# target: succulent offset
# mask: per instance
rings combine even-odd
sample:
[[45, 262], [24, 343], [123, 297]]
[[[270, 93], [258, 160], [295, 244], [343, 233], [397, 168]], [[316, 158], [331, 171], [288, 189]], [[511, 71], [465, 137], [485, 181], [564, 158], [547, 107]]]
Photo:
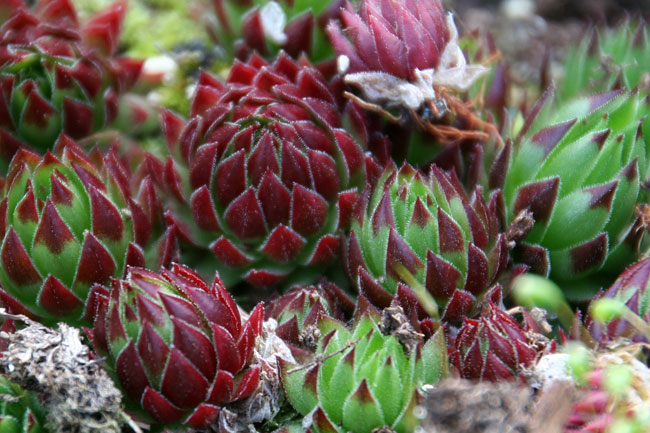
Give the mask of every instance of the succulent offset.
[[439, 0], [424, 1], [408, 0], [401, 2], [396, 1], [362, 0], [357, 14], [348, 1], [341, 13], [341, 20], [345, 25], [346, 38], [338, 23], [332, 20], [328, 26], [328, 34], [339, 58], [337, 59], [339, 71], [345, 74], [346, 83], [359, 87], [368, 101], [414, 110], [420, 109], [423, 104], [437, 101], [434, 86], [441, 86], [465, 90], [488, 69], [478, 65], [468, 65], [465, 57], [458, 44], [458, 33], [451, 14], [446, 15]]
[[643, 21], [639, 21], [629, 18], [614, 28], [600, 30], [592, 29], [578, 45], [571, 48], [565, 57], [564, 68], [564, 76], [561, 84], [558, 88], [558, 97], [565, 102], [576, 96], [596, 92], [604, 91], [620, 87], [631, 90], [637, 87], [648, 90], [647, 72], [650, 68], [650, 33]]
[[265, 309], [266, 317], [276, 319], [278, 326], [276, 332], [277, 336], [283, 339], [289, 346], [296, 358], [305, 355], [305, 351], [313, 350], [318, 341], [320, 334], [318, 324], [321, 318], [326, 316], [343, 321], [352, 314], [355, 304], [342, 290], [332, 283], [327, 281], [321, 281], [318, 285], [301, 287], [297, 286], [292, 288], [283, 295], [269, 301]]
[[552, 102], [552, 91], [547, 92], [531, 111], [519, 130], [513, 134], [513, 141], [503, 148], [489, 170], [489, 187], [502, 189], [507, 209], [507, 219], [510, 223], [524, 210], [531, 211], [536, 224], [514, 251], [514, 259], [529, 265], [536, 273], [549, 274], [559, 281], [574, 281], [600, 271], [602, 275], [615, 275], [634, 259], [643, 232], [636, 224], [635, 206], [640, 196], [640, 181], [647, 176], [650, 147], [650, 122], [647, 99], [638, 92], [630, 93], [620, 90], [579, 98], [561, 106], [559, 111]]
[[[149, 205], [146, 212], [131, 194], [123, 167], [114, 154], [107, 154], [97, 166], [77, 145], [65, 136], [61, 136], [57, 145], [60, 151], [57, 156], [49, 151], [43, 158], [26, 150], [20, 150], [12, 161], [0, 203], [0, 228], [3, 238], [0, 248], [0, 291], [3, 302], [15, 311], [38, 317], [47, 324], [65, 319], [77, 324], [82, 320], [91, 323], [94, 312], [94, 297], [90, 295], [92, 284], [105, 283], [112, 277], [121, 277], [127, 264], [146, 265], [145, 248], [152, 246], [152, 219], [157, 217]], [[169, 261], [173, 252], [173, 233], [166, 231], [162, 236], [162, 240], [147, 256], [152, 257], [152, 264]]]
[[316, 432], [343, 432], [368, 433], [377, 428], [386, 426], [399, 433], [412, 432], [418, 422], [413, 411], [421, 396], [419, 388], [423, 385], [437, 382], [446, 374], [447, 362], [442, 328], [426, 342], [420, 341], [410, 353], [395, 335], [384, 335], [373, 316], [363, 314], [354, 324], [352, 330], [348, 330], [342, 323], [330, 318], [322, 318], [319, 324], [321, 335], [316, 352], [322, 359], [298, 367], [285, 362], [279, 362], [287, 399], [301, 415], [311, 415], [311, 429]]
[[197, 274], [185, 266], [174, 264], [170, 270], [163, 269], [159, 274], [142, 268], [129, 268], [126, 279], [113, 281], [109, 292], [98, 297], [98, 310], [93, 331], [93, 340], [96, 350], [104, 355], [125, 393], [137, 407], [142, 407], [155, 422], [167, 424], [181, 424], [198, 429], [204, 429], [216, 422], [222, 405], [245, 398], [257, 388], [260, 367], [251, 365], [256, 337], [260, 334], [264, 312], [261, 304], [254, 310], [246, 322], [242, 322], [238, 307], [217, 276], [211, 287]]
[[347, 273], [359, 290], [374, 304], [382, 308], [387, 307], [396, 293], [400, 282], [411, 284], [404, 272], [412, 275], [420, 286], [425, 287], [439, 305], [442, 320], [458, 324], [464, 317], [474, 314], [477, 302], [483, 298], [497, 300], [501, 291], [496, 281], [505, 267], [508, 257], [507, 242], [504, 234], [500, 232], [499, 209], [499, 195], [494, 193], [487, 204], [479, 191], [468, 198], [453, 174], [448, 174], [433, 165], [428, 177], [405, 164], [398, 172], [394, 167], [386, 170], [372, 193], [367, 189], [355, 212], [351, 229], [345, 247], [345, 264]]
[[338, 255], [339, 229], [346, 226], [353, 204], [366, 181], [366, 165], [375, 167], [373, 160], [365, 154], [362, 145], [342, 128], [342, 114], [333, 91], [319, 72], [309, 65], [301, 65], [282, 53], [271, 65], [254, 55], [245, 63], [235, 61], [225, 84], [205, 73], [201, 75], [192, 103], [192, 118], [187, 122], [168, 112], [164, 117], [164, 125], [171, 154], [175, 155], [179, 165], [189, 167], [186, 185], [181, 182], [183, 177], [172, 169], [166, 178], [169, 190], [182, 197], [183, 186], [192, 191], [189, 201], [196, 226], [206, 232], [197, 243], [206, 243], [222, 265], [251, 284], [264, 287], [276, 285], [299, 266], [308, 272], [329, 263]]
[[[594, 301], [603, 298], [613, 298], [625, 304], [632, 312], [647, 323], [650, 323], [650, 291], [648, 287], [650, 283], [650, 259], [646, 258], [624, 270], [613, 284], [603, 292], [594, 297]], [[628, 322], [624, 319], [618, 317], [606, 324], [602, 324], [588, 317], [586, 324], [596, 340], [604, 342], [610, 341], [620, 338], [628, 338], [634, 341], [647, 342], [646, 338]]]
[[45, 411], [35, 394], [24, 390], [3, 376], [0, 376], [0, 433], [39, 433], [48, 431], [45, 427]]
[[506, 312], [490, 301], [484, 312], [476, 318], [465, 318], [462, 326], [456, 335], [451, 337], [450, 363], [457, 368], [462, 378], [496, 381], [509, 379], [518, 377], [523, 368], [527, 367], [536, 360], [546, 348], [542, 340], [535, 341], [535, 333], [521, 325]]
[[118, 2], [89, 19], [84, 25], [80, 25], [74, 8], [69, 0], [39, 0], [31, 11], [22, 1], [10, 2], [8, 17], [0, 28], [0, 79], [4, 90], [0, 98], [0, 157], [4, 168], [19, 147], [26, 145], [42, 153], [51, 147], [62, 131], [74, 138], [82, 138], [107, 126], [118, 115], [118, 95], [134, 84], [138, 77], [142, 62], [127, 58], [114, 57], [125, 7], [124, 3]]

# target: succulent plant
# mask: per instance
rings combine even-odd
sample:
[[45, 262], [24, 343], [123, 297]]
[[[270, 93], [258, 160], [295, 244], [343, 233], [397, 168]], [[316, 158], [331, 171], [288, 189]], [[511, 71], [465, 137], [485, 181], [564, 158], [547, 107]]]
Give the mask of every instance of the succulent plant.
[[579, 95], [585, 95], [589, 93], [602, 92], [620, 87], [631, 90], [637, 87], [646, 88], [650, 85], [647, 81], [647, 72], [650, 68], [650, 33], [643, 20], [636, 21], [630, 17], [616, 27], [599, 30], [591, 29], [580, 42], [566, 53], [563, 69], [563, 75], [558, 88], [558, 98], [564, 102]]
[[332, 57], [333, 52], [324, 33], [325, 27], [329, 20], [337, 17], [342, 0], [319, 0], [315, 1], [305, 0], [247, 0], [243, 1], [225, 0], [213, 0], [215, 22], [210, 27], [214, 37], [229, 59], [237, 58], [245, 61], [254, 51], [266, 58], [273, 58], [281, 49], [296, 59], [303, 53], [315, 62], [322, 62]]
[[[399, 163], [406, 161], [415, 166], [429, 165], [435, 157], [449, 159], [449, 148], [455, 149], [454, 157], [463, 148], [481, 147], [479, 143], [487, 141], [492, 133], [499, 140], [495, 126], [479, 118], [466, 99], [457, 97], [457, 93], [469, 90], [489, 69], [481, 64], [469, 64], [459, 44], [458, 33], [451, 13], [445, 14], [441, 0], [419, 1], [398, 1], [362, 0], [356, 13], [349, 1], [340, 13], [343, 30], [338, 21], [331, 21], [328, 27], [328, 34], [338, 56], [337, 65], [345, 83], [355, 89], [356, 94], [347, 91], [344, 95], [366, 110], [380, 114], [374, 126], [383, 130], [392, 138], [391, 155]], [[464, 169], [459, 163], [455, 167], [460, 174]], [[489, 105], [497, 104], [493, 97], [488, 99]]]
[[316, 353], [320, 358], [314, 362], [298, 366], [280, 361], [280, 367], [287, 398], [294, 408], [303, 416], [310, 415], [312, 420], [311, 429], [316, 432], [343, 432], [368, 433], [377, 428], [386, 426], [399, 433], [412, 432], [418, 422], [412, 411], [421, 397], [419, 389], [422, 385], [435, 383], [446, 374], [447, 362], [443, 331], [439, 329], [436, 335], [425, 342], [420, 341], [412, 352], [407, 351], [395, 335], [384, 335], [377, 323], [370, 315], [364, 314], [355, 323], [351, 332], [342, 323], [330, 318], [323, 318], [318, 325], [322, 335]]
[[517, 377], [522, 370], [536, 360], [543, 350], [552, 348], [551, 341], [544, 345], [544, 339], [535, 338], [535, 333], [521, 325], [511, 316], [490, 301], [477, 318], [465, 318], [462, 326], [456, 335], [450, 337], [450, 363], [457, 368], [462, 378], [495, 381], [511, 379]]
[[4, 90], [0, 98], [0, 130], [1, 142], [0, 153], [3, 169], [20, 146], [27, 145], [41, 152], [51, 148], [62, 131], [74, 138], [84, 137], [106, 126], [116, 117], [118, 110], [118, 95], [134, 84], [140, 72], [141, 62], [127, 58], [114, 57], [125, 5], [120, 1], [89, 19], [83, 26], [79, 24], [75, 10], [69, 0], [39, 0], [32, 10], [21, 2], [11, 2], [9, 18], [0, 26], [0, 79]]
[[507, 243], [504, 234], [500, 232], [498, 212], [499, 194], [493, 194], [489, 202], [485, 202], [480, 192], [474, 193], [469, 200], [454, 174], [447, 174], [434, 165], [427, 177], [406, 164], [399, 171], [393, 167], [386, 170], [372, 193], [367, 189], [355, 211], [352, 226], [345, 247], [345, 261], [346, 271], [359, 290], [375, 305], [384, 308], [390, 304], [400, 282], [412, 284], [403, 272], [410, 274], [420, 286], [424, 286], [439, 305], [442, 320], [455, 323], [474, 313], [478, 299], [497, 299], [500, 292], [496, 280], [504, 269], [508, 258]]
[[113, 281], [109, 292], [98, 295], [98, 308], [93, 331], [93, 340], [96, 350], [107, 359], [127, 397], [136, 405], [143, 408], [156, 422], [167, 424], [179, 424], [198, 429], [205, 429], [216, 421], [222, 405], [245, 398], [256, 389], [259, 378], [259, 366], [251, 365], [256, 337], [260, 335], [263, 317], [263, 307], [258, 305], [244, 324], [237, 306], [217, 276], [211, 288], [197, 273], [182, 265], [174, 264], [170, 270], [162, 269], [159, 274], [142, 268], [129, 268], [126, 279]]
[[433, 103], [436, 99], [435, 85], [466, 90], [487, 69], [478, 65], [468, 65], [464, 55], [458, 45], [458, 34], [451, 14], [445, 15], [440, 0], [424, 1], [409, 0], [401, 2], [396, 1], [362, 0], [356, 14], [349, 1], [341, 12], [341, 21], [346, 25], [345, 34], [350, 35], [348, 40], [336, 21], [331, 21], [328, 27], [328, 35], [339, 57], [338, 64], [340, 72], [345, 73], [345, 82], [359, 87], [369, 101], [418, 111], [425, 103]]
[[265, 307], [266, 319], [272, 318], [277, 321], [276, 335], [286, 342], [296, 358], [304, 357], [306, 352], [314, 350], [320, 335], [318, 324], [322, 317], [327, 316], [337, 320], [344, 321], [351, 316], [355, 308], [354, 302], [337, 286], [329, 281], [324, 280], [313, 286], [294, 286], [284, 294], [271, 299]]
[[[146, 256], [151, 258], [150, 264], [164, 264], [172, 258], [174, 245], [173, 230], [165, 232], [159, 240], [153, 238], [152, 218], [156, 217], [155, 208], [147, 195], [140, 201], [145, 207], [141, 206], [131, 194], [125, 172], [114, 153], [109, 153], [97, 165], [69, 138], [63, 134], [57, 143], [59, 157], [49, 152], [43, 158], [22, 148], [14, 157], [2, 193], [0, 204], [0, 228], [3, 238], [0, 248], [0, 295], [4, 303], [17, 312], [35, 316], [46, 323], [67, 320], [75, 324], [92, 322], [95, 305], [90, 293], [92, 284], [108, 282], [111, 277], [121, 277], [127, 264], [146, 265]], [[145, 255], [145, 247], [153, 249]]]
[[548, 91], [531, 111], [512, 141], [503, 148], [490, 168], [489, 187], [502, 189], [507, 209], [507, 220], [511, 223], [524, 209], [532, 212], [535, 223], [525, 238], [514, 251], [515, 260], [529, 265], [537, 273], [550, 275], [559, 282], [573, 281], [574, 294], [566, 293], [573, 297], [580, 297], [581, 286], [577, 280], [600, 271], [600, 276], [616, 275], [634, 259], [643, 231], [634, 226], [636, 202], [640, 197], [640, 180], [647, 176], [650, 139], [650, 119], [647, 115], [649, 104], [639, 93], [615, 91], [577, 99], [556, 108], [552, 103], [552, 91]]
[[13, 383], [3, 376], [0, 376], [0, 433], [44, 433], [48, 431], [45, 427], [45, 410], [40, 403], [36, 395], [22, 389], [17, 385]]
[[[625, 269], [612, 285], [608, 289], [594, 297], [592, 303], [599, 299], [606, 298], [613, 298], [623, 303], [636, 315], [647, 323], [650, 323], [650, 291], [648, 287], [650, 283], [650, 258], [645, 258]], [[646, 338], [635, 329], [629, 322], [622, 318], [616, 318], [604, 325], [596, 321], [589, 315], [586, 320], [586, 325], [597, 341], [605, 342], [614, 340], [621, 337], [630, 339], [634, 341], [648, 342]]]
[[[300, 266], [307, 273], [328, 263], [338, 254], [339, 242], [338, 229], [346, 226], [351, 208], [366, 180], [366, 165], [377, 171], [375, 163], [358, 142], [342, 128], [342, 116], [334, 94], [318, 71], [307, 65], [300, 65], [282, 53], [271, 66], [255, 55], [247, 63], [235, 62], [225, 83], [221, 83], [206, 73], [202, 74], [192, 102], [192, 116], [188, 123], [168, 111], [163, 119], [171, 155], [176, 155], [177, 166], [188, 166], [187, 189], [192, 191], [190, 203], [196, 226], [209, 234], [201, 235], [203, 240], [214, 240], [209, 247], [223, 266], [222, 275], [227, 278], [227, 267], [234, 277], [262, 287], [275, 285]], [[181, 171], [168, 161], [169, 174], [165, 176], [169, 191], [174, 191], [180, 200], [191, 195], [183, 190]]]

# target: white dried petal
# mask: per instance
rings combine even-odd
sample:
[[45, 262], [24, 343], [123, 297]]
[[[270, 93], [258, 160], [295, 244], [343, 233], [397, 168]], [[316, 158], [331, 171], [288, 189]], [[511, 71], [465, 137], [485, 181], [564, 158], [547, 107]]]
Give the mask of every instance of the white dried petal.
[[287, 41], [287, 37], [284, 31], [286, 24], [286, 16], [281, 6], [275, 1], [271, 1], [263, 6], [260, 11], [261, 22], [264, 33], [266, 37], [278, 45], [284, 45]]
[[442, 53], [440, 62], [438, 68], [433, 77], [434, 85], [452, 88], [457, 90], [464, 91], [468, 89], [476, 80], [489, 71], [489, 69], [481, 65], [468, 65], [465, 57], [458, 43], [458, 32], [453, 19], [453, 14], [449, 13], [447, 16], [447, 24], [450, 34], [450, 39]]
[[221, 410], [219, 417], [219, 425], [220, 431], [228, 433], [247, 433], [256, 432], [253, 424], [260, 423], [270, 419], [280, 410], [284, 396], [277, 367], [279, 358], [294, 364], [296, 363], [287, 344], [276, 335], [277, 323], [274, 318], [263, 322], [261, 335], [257, 338], [253, 358], [253, 364], [257, 364], [260, 368], [260, 379], [257, 389], [247, 398], [242, 401], [229, 404]]
[[425, 96], [433, 92], [433, 88], [427, 89], [423, 92], [421, 88], [416, 85], [392, 75], [384, 72], [359, 72], [357, 73], [347, 74], [344, 79], [345, 83], [358, 87], [361, 91], [365, 99], [372, 102], [385, 104], [389, 107], [396, 107], [403, 106], [407, 108], [416, 109], [420, 107], [425, 100]]
[[455, 89], [461, 91], [466, 91], [473, 85], [476, 80], [486, 73], [488, 69], [480, 65], [471, 65], [460, 68], [453, 68], [446, 70], [439, 71], [435, 76], [435, 81], [436, 85]]
[[430, 101], [434, 100], [436, 96], [434, 88], [435, 78], [435, 69], [430, 69], [420, 70], [416, 68], [414, 72], [416, 79], [415, 85], [417, 86], [422, 95], [423, 101]]
[[[456, 90], [465, 91], [479, 78], [490, 70], [482, 65], [468, 65], [465, 57], [458, 43], [458, 32], [453, 19], [453, 15], [449, 13], [446, 19], [450, 34], [450, 39], [444, 49], [437, 69], [414, 70], [415, 82], [410, 82], [384, 72], [359, 72], [345, 75], [344, 80], [347, 84], [354, 85], [360, 89], [365, 100], [375, 103], [384, 104], [388, 107], [404, 107], [408, 109], [417, 110], [426, 102], [436, 100], [435, 86], [447, 87]], [[342, 55], [337, 58], [337, 68], [339, 73], [343, 73], [349, 68], [349, 60], [346, 56]]]

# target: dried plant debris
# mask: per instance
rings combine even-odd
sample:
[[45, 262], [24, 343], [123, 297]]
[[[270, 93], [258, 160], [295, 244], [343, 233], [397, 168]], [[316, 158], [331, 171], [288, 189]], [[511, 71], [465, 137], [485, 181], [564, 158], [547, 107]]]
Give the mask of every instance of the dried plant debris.
[[489, 383], [476, 383], [464, 380], [448, 380], [441, 383], [428, 393], [425, 405], [426, 413], [422, 427], [424, 432], [449, 433], [493, 433], [528, 432], [528, 421], [531, 415], [534, 401], [532, 391], [528, 388], [521, 387], [511, 382]]
[[393, 301], [390, 307], [384, 309], [382, 313], [382, 321], [378, 324], [379, 328], [384, 335], [394, 335], [403, 347], [407, 355], [411, 355], [418, 345], [424, 341], [424, 334], [417, 332], [409, 321], [404, 312], [403, 308]]
[[[103, 433], [120, 432], [122, 425], [128, 422], [128, 418], [121, 409], [121, 394], [105, 371], [100, 368], [99, 361], [91, 358], [88, 347], [82, 343], [78, 329], [60, 323], [57, 329], [50, 329], [23, 316], [7, 314], [4, 309], [0, 309], [0, 317], [21, 321], [28, 326], [13, 333], [0, 332], [0, 338], [8, 340], [8, 349], [2, 353], [0, 360], [5, 376], [25, 389], [39, 394], [47, 412], [46, 425], [50, 431], [72, 433]], [[136, 431], [140, 430], [134, 425], [130, 425]]]
[[570, 385], [563, 383], [536, 398], [531, 388], [512, 382], [476, 382], [465, 380], [449, 379], [428, 391], [427, 400], [419, 412], [424, 422], [418, 429], [418, 433], [508, 433], [512, 432], [527, 433], [560, 433], [568, 415], [569, 404], [557, 404], [566, 396], [568, 403], [571, 393], [567, 392]]
[[263, 322], [261, 335], [257, 337], [254, 353], [254, 357], [260, 368], [260, 379], [256, 390], [247, 398], [241, 401], [233, 403], [223, 408], [219, 415], [219, 431], [225, 433], [245, 433], [258, 431], [254, 425], [270, 420], [278, 413], [284, 402], [284, 396], [277, 367], [278, 358], [291, 363], [296, 363], [288, 346], [276, 333], [278, 322], [274, 319], [270, 319]]

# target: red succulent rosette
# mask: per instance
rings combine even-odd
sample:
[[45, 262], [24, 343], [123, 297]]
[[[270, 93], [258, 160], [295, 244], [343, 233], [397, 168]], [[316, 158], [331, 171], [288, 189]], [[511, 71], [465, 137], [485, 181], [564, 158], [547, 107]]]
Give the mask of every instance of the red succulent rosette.
[[[612, 285], [606, 290], [595, 297], [592, 302], [602, 298], [613, 298], [621, 301], [635, 314], [646, 322], [650, 322], [650, 258], [646, 258], [626, 268]], [[647, 339], [627, 321], [621, 318], [615, 319], [604, 325], [595, 320], [591, 316], [587, 316], [586, 325], [596, 340], [603, 343], [620, 338], [628, 338], [634, 341], [648, 343]]]
[[113, 122], [118, 113], [118, 95], [132, 86], [140, 75], [142, 61], [115, 56], [120, 31], [126, 8], [125, 2], [118, 2], [101, 11], [82, 24], [70, 0], [40, 0], [31, 8], [21, 1], [4, 2], [0, 13], [8, 17], [0, 27], [0, 84], [3, 90], [0, 94], [0, 158], [8, 162], [19, 147], [26, 145], [41, 151], [51, 148], [62, 131], [76, 139], [86, 136]]
[[348, 1], [339, 14], [345, 27], [343, 31], [337, 21], [331, 21], [327, 29], [329, 38], [338, 56], [337, 65], [340, 73], [344, 74], [345, 82], [360, 89], [367, 101], [383, 104], [390, 108], [401, 107], [411, 110], [417, 110], [424, 104], [431, 104], [438, 100], [438, 86], [466, 91], [487, 69], [480, 65], [469, 65], [458, 43], [458, 33], [451, 14], [445, 14], [440, 0], [407, 0], [403, 1], [361, 0], [357, 13]]
[[349, 67], [346, 72], [352, 73], [372, 71], [384, 72], [405, 80], [416, 80], [415, 69], [421, 70], [437, 68], [443, 51], [450, 39], [450, 32], [442, 5], [439, 0], [407, 0], [403, 1], [381, 0], [363, 0], [357, 14], [349, 1], [339, 14], [345, 27], [343, 31], [337, 21], [331, 21], [328, 27], [328, 34], [337, 54], [346, 56], [349, 60]]
[[450, 337], [449, 350], [451, 364], [455, 366], [463, 378], [495, 381], [516, 378], [521, 371], [522, 367], [529, 366], [546, 349], [546, 345], [542, 344], [533, 337], [535, 333], [530, 331], [520, 324], [511, 316], [490, 301], [480, 316], [473, 319], [465, 318], [462, 326], [456, 335]]
[[120, 384], [131, 401], [141, 405], [155, 421], [166, 424], [181, 423], [192, 428], [205, 429], [216, 421], [222, 405], [245, 398], [256, 389], [259, 379], [259, 367], [251, 365], [256, 337], [260, 335], [264, 313], [262, 305], [258, 305], [247, 320], [243, 323], [238, 307], [217, 276], [211, 287], [197, 273], [182, 265], [174, 264], [171, 270], [164, 269], [157, 273], [140, 268], [130, 268], [125, 280], [114, 280], [109, 293], [98, 294], [98, 307], [93, 333], [93, 341], [97, 352], [106, 357]]
[[331, 262], [339, 252], [339, 229], [347, 226], [352, 206], [370, 175], [379, 171], [377, 163], [343, 127], [344, 119], [360, 121], [353, 111], [344, 117], [337, 96], [322, 75], [310, 65], [297, 63], [284, 53], [271, 64], [254, 55], [246, 63], [235, 61], [225, 84], [206, 73], [201, 74], [192, 102], [191, 119], [187, 122], [168, 112], [163, 115], [163, 123], [170, 151], [179, 163], [188, 167], [189, 174], [186, 185], [169, 160], [163, 180], [182, 199], [184, 186], [192, 191], [190, 204], [195, 225], [208, 234], [203, 238], [214, 239], [208, 246], [223, 266], [236, 269], [243, 279], [256, 286], [268, 287], [279, 283], [298, 266], [313, 269]]

